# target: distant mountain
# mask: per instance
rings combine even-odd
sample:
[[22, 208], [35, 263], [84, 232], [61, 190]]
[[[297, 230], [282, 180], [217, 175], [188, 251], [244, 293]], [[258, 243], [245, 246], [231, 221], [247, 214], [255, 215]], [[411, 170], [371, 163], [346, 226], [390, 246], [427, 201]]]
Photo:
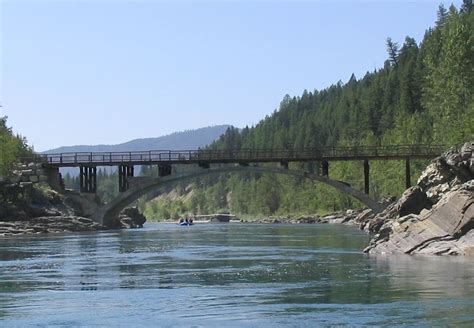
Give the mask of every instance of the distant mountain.
[[109, 152], [132, 151], [165, 150], [192, 150], [204, 147], [217, 139], [226, 132], [230, 125], [217, 125], [219, 126], [206, 127], [194, 130], [189, 130], [181, 132], [177, 132], [164, 136], [153, 138], [136, 139], [124, 143], [113, 145], [87, 145], [65, 146], [43, 152], [44, 154], [51, 153], [80, 152]]

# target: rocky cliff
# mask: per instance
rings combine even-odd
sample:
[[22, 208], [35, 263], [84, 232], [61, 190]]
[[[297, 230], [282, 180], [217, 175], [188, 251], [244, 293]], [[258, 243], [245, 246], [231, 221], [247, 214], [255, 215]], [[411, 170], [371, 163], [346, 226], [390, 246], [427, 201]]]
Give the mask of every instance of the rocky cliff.
[[370, 244], [364, 251], [373, 254], [399, 253], [414, 254], [447, 255], [474, 255], [474, 142], [464, 144], [460, 149], [452, 149], [434, 160], [421, 175], [416, 186], [407, 189], [399, 200], [388, 206], [385, 211], [375, 216], [368, 211], [362, 213], [354, 220], [359, 223], [360, 227], [375, 235]]

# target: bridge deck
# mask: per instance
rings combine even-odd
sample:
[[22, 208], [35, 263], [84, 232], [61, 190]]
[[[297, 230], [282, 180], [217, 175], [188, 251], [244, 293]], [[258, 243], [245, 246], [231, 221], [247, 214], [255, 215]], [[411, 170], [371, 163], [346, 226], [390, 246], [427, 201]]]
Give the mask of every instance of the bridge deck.
[[50, 167], [104, 166], [131, 165], [172, 164], [221, 163], [248, 163], [281, 162], [325, 161], [369, 160], [425, 159], [431, 159], [437, 157], [445, 150], [445, 146], [409, 145], [393, 145], [395, 146], [357, 147], [328, 147], [285, 150], [281, 149], [252, 149], [230, 150], [184, 150], [180, 151], [170, 150], [137, 151], [129, 152], [84, 152], [51, 154], [39, 155], [36, 160], [43, 162], [45, 166]]

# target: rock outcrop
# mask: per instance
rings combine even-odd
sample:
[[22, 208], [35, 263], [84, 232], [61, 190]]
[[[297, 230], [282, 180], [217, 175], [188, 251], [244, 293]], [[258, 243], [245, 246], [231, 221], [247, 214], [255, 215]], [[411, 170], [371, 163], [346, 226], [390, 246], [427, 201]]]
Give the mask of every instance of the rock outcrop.
[[[0, 236], [22, 234], [100, 230], [105, 228], [90, 219], [100, 206], [100, 200], [95, 194], [83, 194], [70, 190], [58, 192], [50, 188], [45, 184], [30, 185], [26, 187], [7, 181], [0, 185]], [[120, 215], [116, 228], [141, 228], [147, 219], [135, 208], [127, 208]]]
[[370, 246], [365, 249], [366, 252], [379, 254], [394, 253], [444, 255], [474, 255], [474, 143], [467, 143], [457, 150], [453, 149], [433, 161], [421, 175], [416, 186], [407, 189], [398, 201], [388, 206], [385, 211], [364, 221], [360, 227], [374, 234]]
[[128, 207], [130, 208], [126, 208], [120, 213], [119, 217], [120, 227], [123, 228], [131, 229], [136, 228], [142, 228], [144, 223], [146, 222], [146, 217], [142, 214], [139, 211], [137, 207]]

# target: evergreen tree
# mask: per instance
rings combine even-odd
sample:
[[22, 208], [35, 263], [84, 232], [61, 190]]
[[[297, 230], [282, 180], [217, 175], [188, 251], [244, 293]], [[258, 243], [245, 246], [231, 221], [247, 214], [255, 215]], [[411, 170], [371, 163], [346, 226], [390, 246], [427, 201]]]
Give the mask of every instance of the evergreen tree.
[[389, 36], [386, 41], [387, 51], [389, 55], [390, 62], [391, 62], [394, 67], [398, 66], [398, 60], [399, 48], [398, 43], [392, 41], [392, 40]]

